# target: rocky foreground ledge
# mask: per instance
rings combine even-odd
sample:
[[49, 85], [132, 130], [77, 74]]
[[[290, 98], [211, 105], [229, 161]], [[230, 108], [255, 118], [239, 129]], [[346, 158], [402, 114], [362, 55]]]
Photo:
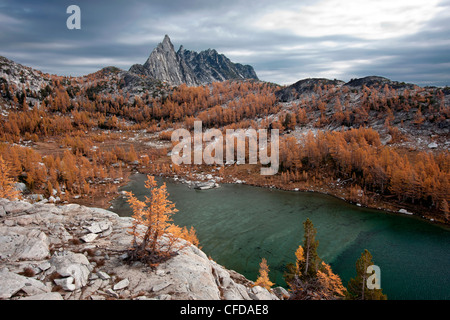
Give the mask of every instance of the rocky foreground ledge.
[[168, 261], [162, 263], [155, 269], [138, 262], [130, 265], [125, 262], [126, 250], [131, 242], [131, 236], [127, 233], [132, 218], [120, 217], [111, 211], [72, 204], [61, 206], [0, 199], [0, 299], [43, 300], [98, 300], [113, 299], [204, 300], [275, 300], [287, 298], [288, 294], [283, 288], [276, 288], [272, 292], [257, 286], [240, 274], [226, 269], [208, 258], [205, 253], [193, 245], [189, 245]]

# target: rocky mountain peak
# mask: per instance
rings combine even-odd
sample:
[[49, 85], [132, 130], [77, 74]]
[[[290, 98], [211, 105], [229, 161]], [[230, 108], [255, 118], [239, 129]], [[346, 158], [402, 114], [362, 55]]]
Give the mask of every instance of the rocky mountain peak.
[[258, 79], [254, 69], [250, 66], [231, 62], [228, 58], [223, 55], [218, 53], [215, 49], [208, 49], [199, 53], [186, 49], [181, 45], [177, 53], [168, 35], [165, 35], [163, 40], [152, 52], [144, 65], [137, 64], [132, 66], [129, 71], [140, 75], [144, 75], [174, 85], [179, 85], [184, 83], [190, 86], [194, 86], [206, 84], [214, 82], [235, 79]]
[[158, 47], [156, 48], [162, 49], [162, 50], [167, 52], [171, 51], [175, 52], [174, 49], [174, 47], [168, 35], [165, 35], [165, 36], [162, 42], [158, 44]]
[[170, 37], [166, 34], [164, 37], [162, 44], [163, 43], [171, 43]]

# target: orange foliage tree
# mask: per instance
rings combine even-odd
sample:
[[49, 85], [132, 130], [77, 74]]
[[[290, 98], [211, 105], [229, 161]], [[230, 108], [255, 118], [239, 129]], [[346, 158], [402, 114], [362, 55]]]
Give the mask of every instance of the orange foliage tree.
[[178, 241], [181, 238], [190, 240], [195, 244], [199, 244], [193, 228], [189, 231], [185, 228], [181, 228], [172, 224], [172, 215], [178, 211], [173, 203], [168, 198], [168, 193], [165, 183], [158, 187], [154, 176], [148, 176], [145, 186], [150, 192], [150, 196], [145, 196], [145, 201], [138, 200], [131, 192], [127, 192], [128, 201], [133, 211], [133, 222], [129, 232], [133, 237], [129, 258], [130, 261], [139, 261], [148, 262], [151, 266], [171, 257], [176, 251], [181, 249], [189, 244]]
[[5, 198], [11, 200], [13, 200], [19, 197], [20, 193], [19, 191], [15, 189], [14, 185], [14, 181], [9, 175], [9, 169], [6, 164], [6, 163], [0, 155], [0, 198]]
[[269, 278], [269, 268], [267, 264], [267, 259], [263, 258], [260, 264], [259, 276], [256, 281], [254, 285], [256, 286], [260, 286], [267, 289], [268, 290], [275, 284], [271, 282]]
[[321, 285], [324, 296], [329, 297], [344, 297], [347, 290], [343, 285], [340, 277], [334, 273], [329, 265], [322, 261], [321, 269], [317, 273], [317, 277]]
[[285, 281], [289, 285], [291, 293], [290, 300], [332, 300], [344, 298], [346, 290], [339, 276], [334, 273], [329, 265], [324, 262], [318, 257], [317, 252], [318, 241], [315, 240], [315, 229], [309, 219], [304, 224], [305, 229], [303, 246], [299, 246], [295, 253], [296, 260], [295, 263], [289, 263], [286, 267], [286, 271], [284, 275]]

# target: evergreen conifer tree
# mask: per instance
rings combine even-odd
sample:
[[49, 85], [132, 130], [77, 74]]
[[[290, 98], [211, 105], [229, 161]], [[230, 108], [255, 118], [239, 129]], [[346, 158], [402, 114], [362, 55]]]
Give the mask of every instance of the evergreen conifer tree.
[[369, 289], [367, 285], [367, 281], [371, 274], [367, 273], [367, 268], [373, 265], [372, 256], [368, 250], [364, 250], [360, 258], [356, 262], [356, 277], [351, 279], [348, 284], [346, 298], [350, 300], [387, 300], [387, 296], [382, 293], [382, 289]]

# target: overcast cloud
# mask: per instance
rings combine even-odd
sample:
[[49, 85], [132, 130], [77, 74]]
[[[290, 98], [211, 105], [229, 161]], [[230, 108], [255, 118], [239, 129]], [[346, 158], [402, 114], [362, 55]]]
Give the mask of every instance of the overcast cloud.
[[[256, 0], [244, 1], [180, 0], [150, 1], [128, 0], [88, 1], [74, 0], [68, 1], [0, 0], [0, 54], [19, 63], [50, 73], [61, 75], [84, 75], [111, 65], [127, 70], [132, 64], [145, 62], [151, 51], [168, 33], [176, 49], [181, 45], [188, 49], [198, 51], [213, 48], [229, 57], [232, 61], [252, 65], [261, 80], [285, 84], [290, 84], [304, 78], [313, 77], [335, 78], [347, 81], [352, 78], [374, 75], [384, 76], [393, 80], [410, 82], [422, 85], [450, 85], [450, 0], [364, 0], [276, 1]], [[81, 30], [69, 30], [65, 27], [68, 15], [65, 8], [76, 3], [81, 9]]]

